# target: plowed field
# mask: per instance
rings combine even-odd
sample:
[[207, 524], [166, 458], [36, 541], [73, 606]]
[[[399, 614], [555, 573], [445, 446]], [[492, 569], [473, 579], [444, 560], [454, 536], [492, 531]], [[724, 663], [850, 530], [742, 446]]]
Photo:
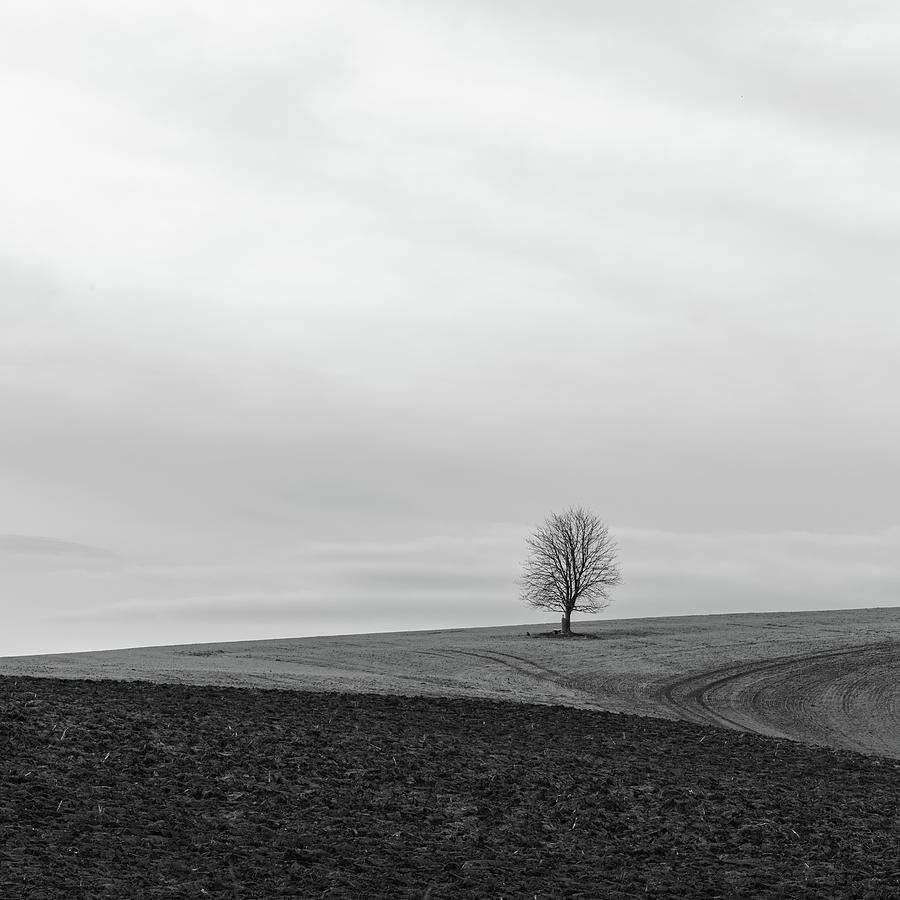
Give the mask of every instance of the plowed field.
[[[864, 898], [884, 900], [899, 897], [900, 763], [702, 725], [563, 707], [473, 699], [295, 692], [145, 683], [0, 677], [0, 897], [9, 900], [57, 900], [61, 898], [507, 898]], [[718, 686], [672, 683], [673, 702], [692, 716], [706, 708], [699, 698]]]

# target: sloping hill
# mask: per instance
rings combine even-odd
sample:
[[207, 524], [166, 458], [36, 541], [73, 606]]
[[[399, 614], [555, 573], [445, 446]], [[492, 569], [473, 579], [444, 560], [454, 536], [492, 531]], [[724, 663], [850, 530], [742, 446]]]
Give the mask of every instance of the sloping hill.
[[775, 613], [601, 621], [578, 627], [584, 637], [568, 640], [557, 639], [548, 625], [347, 636], [148, 648], [50, 656], [0, 659], [0, 673], [82, 678], [140, 679], [163, 682], [453, 697], [473, 697], [556, 704], [685, 720], [900, 758], [900, 609], [874, 609], [802, 613]]

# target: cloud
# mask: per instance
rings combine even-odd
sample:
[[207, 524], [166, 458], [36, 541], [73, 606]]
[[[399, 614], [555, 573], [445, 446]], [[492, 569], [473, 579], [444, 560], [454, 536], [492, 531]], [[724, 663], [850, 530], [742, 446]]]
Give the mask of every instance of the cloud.
[[450, 591], [493, 592], [503, 588], [510, 589], [514, 579], [508, 574], [489, 572], [476, 572], [431, 568], [408, 568], [392, 566], [358, 568], [342, 573], [341, 578], [357, 589], [389, 590], [395, 593], [425, 595]]
[[[48, 314], [59, 301], [60, 286], [47, 267], [20, 260], [0, 257], [0, 326], [11, 347], [15, 347], [15, 342], [20, 342], [28, 330], [27, 326], [46, 320]], [[0, 364], [0, 372], [6, 373], [9, 360], [5, 353]]]
[[20, 535], [0, 535], [0, 553], [6, 553], [61, 557], [77, 557], [101, 560], [111, 560], [116, 558], [115, 554], [107, 550], [67, 541], [49, 538]]
[[[14, 581], [21, 577], [30, 578], [52, 573], [75, 577], [82, 573], [94, 573], [105, 577], [121, 570], [122, 558], [110, 550], [69, 541], [36, 536], [0, 534], [0, 561], [5, 573]], [[8, 602], [15, 604], [18, 600], [15, 590], [8, 586]], [[48, 598], [43, 598], [42, 602], [46, 603]]]
[[761, 610], [828, 609], [895, 605], [900, 591], [900, 569], [895, 562], [900, 554], [900, 529], [891, 528], [867, 533], [762, 532], [684, 533], [621, 529], [617, 531], [623, 560], [627, 560], [625, 584], [620, 593], [624, 604], [653, 607], [657, 614], [682, 614], [692, 607], [703, 613]]

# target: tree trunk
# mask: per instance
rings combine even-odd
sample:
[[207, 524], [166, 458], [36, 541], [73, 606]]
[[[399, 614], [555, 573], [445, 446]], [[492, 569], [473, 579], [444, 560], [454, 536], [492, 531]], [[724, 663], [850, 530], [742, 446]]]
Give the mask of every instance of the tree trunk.
[[570, 621], [571, 615], [571, 609], [566, 609], [561, 621], [561, 630], [563, 635], [570, 635], [571, 633]]

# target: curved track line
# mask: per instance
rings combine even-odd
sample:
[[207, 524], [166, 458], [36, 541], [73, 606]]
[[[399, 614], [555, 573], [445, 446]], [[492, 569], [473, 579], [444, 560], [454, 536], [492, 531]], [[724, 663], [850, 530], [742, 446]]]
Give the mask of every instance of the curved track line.
[[817, 743], [900, 758], [900, 676], [900, 642], [894, 640], [717, 668], [662, 682], [652, 691], [656, 698], [684, 719], [773, 736]]
[[572, 693], [583, 696], [583, 704], [594, 706], [599, 700], [577, 680], [563, 673], [535, 662], [524, 657], [498, 651], [485, 651], [479, 652], [449, 647], [447, 650], [430, 650], [429, 653], [446, 657], [466, 656], [497, 664], [516, 675]]

